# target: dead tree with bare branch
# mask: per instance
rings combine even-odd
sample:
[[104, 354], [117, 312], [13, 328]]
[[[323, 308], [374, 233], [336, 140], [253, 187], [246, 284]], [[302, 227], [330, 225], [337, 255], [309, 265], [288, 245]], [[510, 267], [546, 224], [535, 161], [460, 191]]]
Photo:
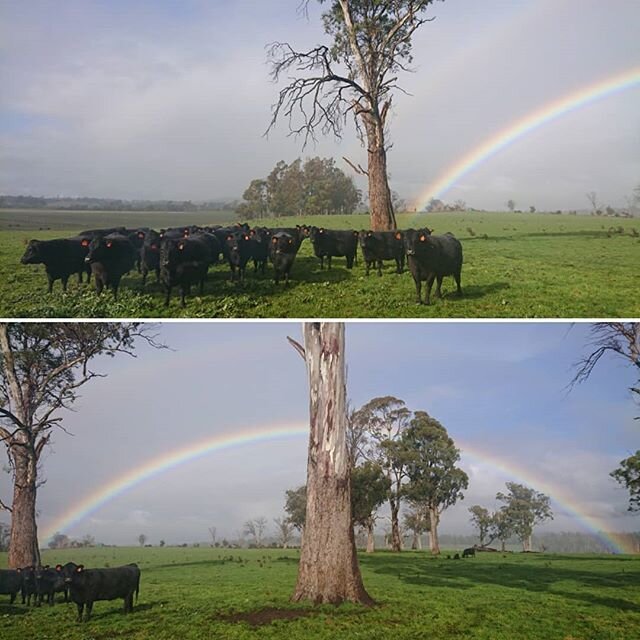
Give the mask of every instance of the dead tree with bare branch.
[[114, 356], [123, 353], [134, 355], [135, 339], [141, 337], [154, 346], [159, 346], [148, 328], [135, 324], [113, 323], [0, 323], [0, 439], [6, 446], [13, 479], [13, 498], [10, 506], [2, 503], [3, 507], [11, 513], [11, 530], [8, 563], [11, 568], [40, 564], [36, 517], [36, 493], [41, 482], [39, 463], [43, 451], [50, 442], [54, 427], [63, 430], [61, 412], [70, 409], [77, 398], [78, 389], [94, 378], [104, 376], [91, 368], [92, 360], [100, 355]]
[[[329, 5], [322, 16], [325, 32], [334, 40], [330, 46], [320, 45], [305, 51], [297, 51], [288, 43], [275, 42], [268, 47], [273, 81], [286, 77], [292, 81], [279, 92], [278, 101], [272, 106], [272, 118], [267, 132], [273, 128], [280, 117], [286, 119], [291, 134], [303, 136], [305, 145], [319, 133], [341, 137], [345, 123], [353, 119], [360, 140], [367, 150], [367, 170], [358, 165], [359, 172], [367, 175], [369, 186], [370, 220], [372, 230], [389, 230], [397, 228], [388, 181], [387, 160], [387, 125], [394, 92], [403, 90], [398, 83], [398, 74], [408, 70], [412, 60], [412, 38], [417, 29], [435, 18], [424, 15], [433, 0], [318, 0]], [[303, 0], [302, 6], [307, 9], [309, 0]], [[347, 161], [354, 169], [356, 164]]]
[[[629, 388], [636, 402], [640, 404], [640, 322], [611, 322], [593, 324], [591, 331], [592, 339], [589, 345], [591, 349], [590, 353], [575, 364], [576, 373], [568, 388], [570, 388], [589, 379], [594, 369], [602, 357], [608, 354], [613, 354], [623, 358], [633, 367], [635, 367], [638, 378], [635, 384]], [[628, 511], [640, 511], [640, 449], [633, 454], [620, 462], [620, 466], [609, 474], [628, 489], [630, 495]], [[635, 420], [640, 420], [640, 416], [636, 416]]]

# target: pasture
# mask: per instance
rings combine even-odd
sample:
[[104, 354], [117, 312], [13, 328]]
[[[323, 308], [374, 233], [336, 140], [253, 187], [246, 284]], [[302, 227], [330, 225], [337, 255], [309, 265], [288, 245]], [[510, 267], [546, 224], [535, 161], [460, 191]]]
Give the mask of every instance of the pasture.
[[[321, 270], [308, 239], [304, 241], [293, 267], [290, 287], [274, 286], [270, 264], [265, 275], [254, 274], [249, 265], [245, 285], [230, 283], [228, 266], [224, 263], [211, 268], [203, 296], [191, 295], [184, 311], [174, 296], [169, 307], [165, 307], [161, 287], [152, 275], [143, 292], [140, 274], [133, 272], [123, 278], [118, 302], [110, 293], [97, 297], [92, 286], [78, 284], [75, 276], [70, 279], [68, 292], [63, 294], [58, 281], [48, 296], [43, 265], [23, 266], [18, 262], [30, 238], [47, 239], [70, 236], [83, 229], [120, 224], [131, 226], [179, 226], [185, 224], [219, 224], [235, 221], [232, 212], [180, 213], [0, 211], [0, 317], [184, 317], [207, 318], [229, 317], [464, 318], [579, 318], [640, 316], [640, 219], [630, 219], [542, 214], [482, 213], [399, 214], [398, 221], [400, 228], [430, 226], [437, 235], [451, 230], [461, 241], [464, 253], [462, 276], [463, 298], [455, 297], [453, 280], [445, 277], [442, 300], [434, 299], [431, 306], [416, 305], [414, 283], [408, 271], [397, 275], [391, 261], [386, 262], [381, 278], [373, 272], [367, 278], [361, 254], [353, 270], [346, 270], [344, 258], [334, 258], [332, 271]], [[272, 226], [316, 225], [331, 228], [368, 228], [368, 215], [271, 218], [263, 223]]]
[[[371, 609], [353, 605], [313, 607], [289, 602], [297, 574], [297, 551], [275, 549], [155, 548], [109, 548], [44, 551], [43, 562], [81, 562], [88, 566], [113, 566], [137, 561], [142, 572], [139, 602], [130, 616], [122, 615], [122, 600], [96, 602], [92, 619], [87, 623], [76, 623], [75, 604], [65, 604], [60, 593], [53, 607], [28, 608], [20, 604], [9, 605], [9, 596], [0, 596], [2, 640], [59, 638], [104, 640], [118, 638], [137, 640], [222, 638], [236, 640], [262, 638], [316, 639], [351, 638], [414, 640], [422, 638], [454, 639], [467, 638], [494, 640], [565, 639], [631, 640], [640, 636], [640, 558], [632, 556], [486, 553], [464, 560], [433, 558], [426, 552], [360, 554], [364, 583], [377, 604]], [[0, 554], [0, 566], [6, 566], [6, 554]]]

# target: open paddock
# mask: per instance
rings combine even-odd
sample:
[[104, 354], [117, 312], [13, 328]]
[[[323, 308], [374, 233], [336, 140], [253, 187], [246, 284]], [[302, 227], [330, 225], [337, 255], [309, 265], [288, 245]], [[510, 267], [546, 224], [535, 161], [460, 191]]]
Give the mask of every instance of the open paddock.
[[[334, 258], [332, 271], [322, 270], [308, 239], [303, 242], [292, 270], [290, 287], [274, 284], [270, 264], [265, 275], [255, 274], [250, 262], [244, 285], [232, 284], [228, 265], [221, 263], [210, 269], [203, 296], [192, 294], [182, 310], [176, 297], [165, 308], [162, 288], [151, 274], [144, 290], [140, 274], [133, 272], [123, 278], [117, 302], [109, 291], [98, 298], [92, 285], [80, 284], [72, 276], [67, 294], [62, 293], [59, 281], [48, 296], [43, 265], [20, 265], [20, 258], [29, 240], [68, 237], [83, 229], [114, 225], [159, 227], [197, 224], [222, 224], [234, 222], [231, 212], [170, 213], [100, 212], [47, 212], [0, 212], [0, 315], [4, 317], [314, 317], [489, 318], [512, 317], [531, 318], [640, 317], [640, 219], [540, 214], [481, 213], [401, 214], [397, 217], [400, 228], [427, 226], [437, 234], [453, 232], [463, 245], [462, 298], [455, 297], [453, 279], [444, 278], [443, 299], [434, 298], [430, 307], [415, 302], [415, 287], [409, 271], [397, 275], [392, 261], [385, 262], [382, 278], [373, 272], [367, 277], [359, 249], [357, 265], [351, 270], [346, 269], [344, 258]], [[368, 215], [270, 218], [256, 223], [268, 226], [293, 226], [300, 224], [359, 230], [368, 228]]]

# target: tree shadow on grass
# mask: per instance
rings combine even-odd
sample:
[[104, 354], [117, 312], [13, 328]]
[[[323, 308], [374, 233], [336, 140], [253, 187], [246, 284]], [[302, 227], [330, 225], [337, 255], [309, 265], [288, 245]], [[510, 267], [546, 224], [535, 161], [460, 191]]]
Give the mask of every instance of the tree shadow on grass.
[[616, 589], [637, 587], [638, 581], [638, 572], [620, 572], [604, 575], [586, 570], [568, 568], [554, 565], [553, 559], [541, 558], [544, 564], [522, 563], [486, 563], [476, 560], [437, 560], [421, 562], [413, 558], [396, 558], [362, 558], [362, 564], [375, 573], [393, 575], [407, 584], [418, 585], [425, 587], [448, 588], [459, 590], [469, 589], [481, 585], [492, 585], [540, 593], [548, 593], [593, 605], [603, 606], [617, 610], [640, 612], [640, 604], [621, 598], [611, 597], [583, 591], [569, 591], [554, 586], [565, 581], [572, 581], [583, 587], [595, 589], [602, 588]]

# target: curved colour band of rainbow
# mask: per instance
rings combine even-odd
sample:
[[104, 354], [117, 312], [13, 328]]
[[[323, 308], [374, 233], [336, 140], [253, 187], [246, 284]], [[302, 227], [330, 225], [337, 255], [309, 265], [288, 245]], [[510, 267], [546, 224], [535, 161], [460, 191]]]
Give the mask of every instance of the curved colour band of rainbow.
[[636, 86], [640, 85], [640, 67], [635, 67], [607, 79], [588, 86], [545, 105], [526, 115], [495, 134], [470, 151], [444, 172], [441, 176], [424, 188], [414, 204], [417, 211], [423, 209], [430, 199], [444, 195], [458, 180], [489, 158], [516, 140], [543, 125], [567, 113], [606, 97]]
[[[215, 436], [156, 457], [113, 479], [70, 507], [43, 530], [42, 536], [48, 540], [58, 531], [62, 532], [78, 524], [109, 502], [147, 480], [172, 469], [210, 454], [235, 447], [309, 435], [308, 425], [294, 424], [245, 429]], [[488, 465], [514, 480], [525, 483], [550, 496], [555, 504], [575, 518], [586, 528], [604, 542], [606, 547], [617, 553], [634, 553], [633, 547], [626, 548], [625, 541], [603, 531], [602, 524], [598, 519], [585, 513], [580, 505], [565, 491], [549, 484], [543, 479], [516, 465], [478, 447], [458, 441], [463, 456], [484, 465]]]

